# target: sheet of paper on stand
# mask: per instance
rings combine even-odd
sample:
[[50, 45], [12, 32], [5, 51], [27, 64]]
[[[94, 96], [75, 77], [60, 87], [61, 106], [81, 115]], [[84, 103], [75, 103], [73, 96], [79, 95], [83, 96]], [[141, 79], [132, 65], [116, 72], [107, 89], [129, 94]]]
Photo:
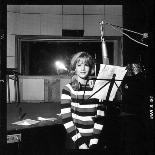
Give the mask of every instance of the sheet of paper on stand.
[[13, 124], [27, 126], [32, 125], [40, 122], [38, 121], [29, 119], [25, 119], [25, 120], [14, 122], [16, 123], [11, 123]]
[[[111, 80], [114, 74], [116, 74], [115, 80], [116, 80], [114, 84], [111, 91], [109, 99], [109, 101], [113, 101], [114, 98], [116, 94], [117, 90], [121, 83], [126, 73], [127, 72], [126, 67], [116, 66], [112, 65], [100, 64], [100, 68], [97, 78], [98, 79], [100, 80], [96, 80], [95, 83], [92, 93], [92, 97], [90, 98], [95, 98], [99, 99], [106, 100], [108, 90], [109, 90], [110, 83], [109, 80]], [[105, 79], [110, 79], [108, 80]], [[121, 81], [116, 81], [119, 80]], [[117, 87], [116, 85], [117, 83]]]

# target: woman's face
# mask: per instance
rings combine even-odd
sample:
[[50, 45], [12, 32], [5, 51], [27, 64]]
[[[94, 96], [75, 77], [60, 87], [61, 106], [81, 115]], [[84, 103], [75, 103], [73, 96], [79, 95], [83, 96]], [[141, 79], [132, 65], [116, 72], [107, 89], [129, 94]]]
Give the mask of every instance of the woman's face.
[[90, 66], [86, 63], [85, 58], [81, 58], [77, 61], [76, 68], [76, 73], [79, 77], [83, 79], [87, 77], [88, 77], [89, 72], [90, 70]]

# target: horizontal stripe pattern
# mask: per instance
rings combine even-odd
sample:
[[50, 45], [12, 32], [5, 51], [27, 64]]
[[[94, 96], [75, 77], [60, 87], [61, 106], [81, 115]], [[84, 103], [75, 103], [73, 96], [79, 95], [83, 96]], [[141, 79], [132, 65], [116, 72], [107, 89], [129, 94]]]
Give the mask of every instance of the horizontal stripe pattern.
[[91, 138], [89, 146], [94, 145], [92, 144], [97, 144], [98, 143], [98, 139], [96, 138], [92, 139]]
[[71, 111], [71, 109], [69, 108], [63, 108], [65, 109], [61, 109], [61, 113], [62, 115], [68, 113], [72, 112]]
[[93, 133], [93, 128], [89, 129], [78, 128], [79, 132], [82, 133]]
[[102, 130], [103, 127], [104, 126], [96, 123], [95, 122], [94, 127], [95, 129]]
[[97, 110], [97, 115], [100, 116], [105, 116], [105, 112], [101, 110]]
[[72, 99], [70, 98], [72, 97], [66, 94], [62, 94], [61, 97], [61, 99], [68, 100]]
[[83, 117], [81, 116], [85, 117], [90, 116], [90, 117], [96, 115], [96, 112], [92, 111], [94, 112], [86, 112], [88, 111], [84, 112], [81, 112], [71, 109], [71, 112], [75, 114], [77, 115], [75, 116], [79, 116]]
[[78, 120], [80, 119], [74, 119], [74, 123], [78, 124], [87, 125], [94, 125], [94, 122], [92, 120], [88, 121]]
[[[75, 123], [75, 125], [79, 130], [79, 128], [86, 129], [93, 129], [94, 128], [94, 124], [89, 124], [91, 125], [85, 124], [87, 125]], [[83, 133], [85, 133], [84, 131]], [[93, 132], [93, 131], [92, 130], [92, 132]], [[82, 133], [82, 132], [81, 131], [81, 133]]]
[[70, 128], [70, 127], [74, 126], [73, 122], [72, 121], [70, 122], [64, 124], [64, 125], [66, 129]]
[[[68, 133], [71, 135], [71, 133], [74, 137], [74, 131], [76, 131], [75, 126], [71, 126], [68, 128], [66, 128]], [[65, 124], [64, 125], [65, 127]]]
[[96, 119], [95, 118], [104, 116], [104, 108], [99, 104], [98, 100], [94, 99], [88, 99], [92, 92], [90, 88], [86, 87], [86, 90], [84, 91], [75, 91], [70, 84], [68, 84], [63, 88], [61, 98], [61, 111], [62, 121], [67, 131], [67, 132], [71, 137], [74, 142], [79, 146], [86, 142], [84, 142], [85, 137], [87, 137], [89, 139], [93, 138], [98, 139], [98, 135], [99, 135], [103, 127], [102, 122], [100, 125], [100, 122], [95, 122]]
[[74, 142], [81, 137], [81, 134], [79, 133], [75, 135], [72, 137], [72, 139]]
[[72, 112], [72, 117], [77, 120], [86, 121], [93, 121], [92, 117], [88, 116], [83, 116], [85, 117], [77, 115], [73, 113]]
[[80, 108], [81, 110], [81, 108], [86, 109], [96, 108], [98, 106], [95, 104], [91, 104], [87, 105], [89, 104], [84, 105], [78, 104], [80, 103], [71, 102], [71, 105], [74, 107]]

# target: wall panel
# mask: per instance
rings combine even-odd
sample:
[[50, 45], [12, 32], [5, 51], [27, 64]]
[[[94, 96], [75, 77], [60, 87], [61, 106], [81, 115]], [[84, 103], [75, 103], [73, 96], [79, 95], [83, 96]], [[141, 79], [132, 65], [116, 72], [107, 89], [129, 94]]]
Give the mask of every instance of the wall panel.
[[57, 14], [61, 14], [62, 10], [62, 5], [21, 5], [20, 8], [20, 12], [23, 13], [29, 13], [44, 14], [54, 14], [52, 15]]
[[20, 12], [20, 5], [7, 5], [7, 11], [12, 12]]
[[62, 34], [62, 15], [58, 15], [44, 14], [39, 15], [41, 16], [41, 35], [57, 35], [61, 36]]
[[62, 13], [65, 14], [75, 15], [76, 14], [82, 15], [83, 13], [83, 5], [63, 5], [63, 8]]
[[17, 27], [16, 28], [17, 24], [16, 26], [17, 22], [17, 17], [18, 13], [7, 12], [7, 34], [16, 34], [17, 33], [16, 29]]
[[104, 14], [105, 10], [105, 5], [84, 5], [84, 14], [88, 14], [92, 15], [92, 14], [96, 15], [95, 14], [97, 15], [100, 14]]
[[63, 29], [76, 30], [83, 30], [83, 15], [63, 15]]
[[99, 24], [104, 18], [104, 16], [102, 15], [84, 15], [84, 36], [100, 36], [100, 24]]
[[20, 21], [19, 25], [20, 24], [19, 26], [20, 34], [25, 35], [40, 35], [40, 15], [36, 14], [20, 14]]
[[116, 15], [121, 16], [122, 16], [122, 13], [123, 9], [122, 5], [105, 5], [105, 15], [113, 15], [111, 16], [115, 15], [118, 16]]
[[16, 67], [15, 64], [15, 56], [8, 56], [7, 59], [7, 68], [15, 68]]
[[[116, 25], [122, 27], [123, 23], [122, 22], [122, 16], [118, 15], [117, 16], [113, 15], [106, 15], [105, 18], [105, 20], [114, 25]], [[111, 26], [109, 25], [105, 25], [105, 35], [108, 36], [122, 36], [122, 33], [120, 33], [120, 29], [116, 28], [115, 29]]]
[[15, 56], [15, 35], [7, 35], [7, 56]]
[[33, 78], [35, 79], [23, 79], [22, 86], [23, 101], [44, 101], [44, 79], [37, 79]]

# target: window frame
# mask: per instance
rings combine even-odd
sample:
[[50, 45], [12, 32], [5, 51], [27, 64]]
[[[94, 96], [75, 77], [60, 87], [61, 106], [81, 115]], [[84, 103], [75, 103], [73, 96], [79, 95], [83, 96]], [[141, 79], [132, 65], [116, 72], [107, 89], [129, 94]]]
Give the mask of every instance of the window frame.
[[[60, 41], [61, 42], [79, 42], [83, 41], [84, 42], [101, 42], [101, 38], [99, 36], [79, 37], [66, 37], [56, 36], [38, 35], [16, 35], [15, 40], [15, 53], [16, 57], [15, 62], [15, 67], [19, 74], [24, 75], [22, 72], [22, 60], [21, 56], [22, 48], [21, 50], [22, 44], [22, 42], [28, 41], [37, 42], [56, 42]], [[123, 51], [122, 53], [123, 37], [121, 36], [104, 36], [105, 42], [113, 42], [114, 44], [114, 52], [113, 65], [122, 66], [123, 66]]]

